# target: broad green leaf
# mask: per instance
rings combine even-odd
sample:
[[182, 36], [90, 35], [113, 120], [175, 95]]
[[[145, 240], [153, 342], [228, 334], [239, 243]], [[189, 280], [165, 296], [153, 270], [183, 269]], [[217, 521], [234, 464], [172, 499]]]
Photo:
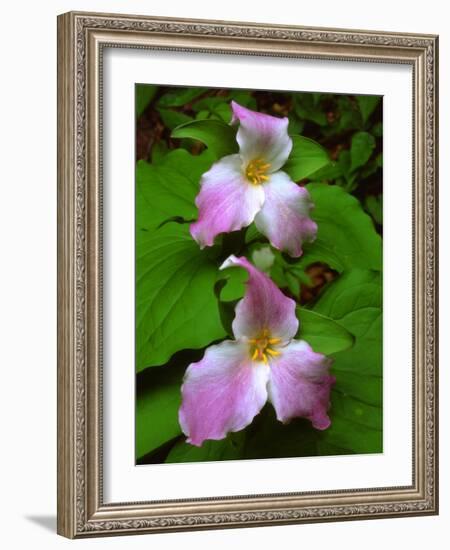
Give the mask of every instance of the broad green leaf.
[[178, 126], [192, 121], [192, 117], [189, 116], [182, 112], [170, 109], [158, 108], [158, 111], [165, 126], [172, 130], [173, 129]]
[[314, 307], [314, 311], [328, 316], [334, 319], [355, 335], [355, 345], [347, 351], [335, 355], [335, 363], [332, 369], [337, 379], [336, 391], [373, 406], [381, 406], [382, 394], [382, 302], [381, 275], [377, 272], [361, 270], [354, 270], [342, 275], [327, 288]]
[[171, 134], [173, 138], [188, 138], [200, 141], [206, 145], [208, 149], [216, 158], [220, 158], [226, 155], [232, 154], [238, 152], [238, 145], [236, 139], [236, 132], [233, 127], [219, 120], [208, 119], [204, 120], [196, 120], [182, 125], [175, 128]]
[[184, 106], [200, 96], [207, 91], [207, 88], [189, 87], [173, 87], [170, 91], [164, 94], [158, 101], [158, 107], [180, 107]]
[[242, 298], [245, 292], [245, 284], [248, 279], [248, 273], [245, 269], [238, 266], [232, 266], [218, 273], [218, 279], [223, 279], [226, 283], [221, 290], [220, 295], [220, 299], [227, 302], [236, 300]]
[[361, 114], [364, 125], [365, 124], [377, 106], [380, 101], [381, 96], [357, 95], [356, 98]]
[[330, 161], [327, 151], [314, 141], [308, 138], [300, 136], [292, 136], [293, 147], [287, 163], [282, 168], [283, 171], [287, 172], [294, 181], [298, 181], [308, 177], [320, 169], [327, 165]]
[[153, 231], [138, 231], [136, 237], [136, 368], [138, 372], [150, 366], [163, 365], [176, 352], [183, 349], [196, 349], [204, 347], [226, 335], [225, 331], [221, 323], [217, 301], [213, 290], [217, 279], [217, 267], [215, 262], [209, 259], [210, 251], [202, 251], [191, 236], [187, 225], [170, 222]]
[[382, 195], [377, 196], [369, 195], [365, 201], [365, 206], [367, 211], [371, 214], [373, 218], [376, 223], [381, 225], [383, 220], [383, 208]]
[[347, 329], [334, 320], [313, 310], [298, 307], [296, 311], [297, 316], [300, 321], [299, 333], [296, 338], [304, 340], [310, 344], [314, 351], [328, 355], [336, 353], [350, 348], [354, 342], [354, 337]]
[[165, 141], [161, 140], [160, 141], [156, 141], [153, 145], [151, 149], [151, 164], [158, 164], [162, 162], [165, 156], [169, 151], [169, 149]]
[[178, 410], [181, 403], [181, 395], [180, 390], [185, 367], [181, 368], [170, 368], [162, 367], [150, 369], [144, 374], [140, 375], [136, 403], [136, 423], [135, 427], [136, 433], [136, 458], [139, 459], [181, 433], [181, 429], [178, 420]]
[[244, 439], [244, 432], [239, 432], [234, 434], [230, 434], [226, 439], [216, 441], [212, 440], [208, 440], [203, 443], [201, 447], [194, 446], [184, 442], [178, 442], [170, 451], [166, 459], [167, 463], [218, 461], [219, 460], [230, 460], [242, 458]]
[[[331, 426], [318, 437], [317, 443], [318, 447], [317, 452], [321, 455], [325, 454], [374, 453], [381, 453], [383, 449], [382, 444], [382, 413], [381, 408], [355, 398], [350, 394], [342, 394], [337, 389], [332, 392], [332, 405], [329, 413], [332, 420]], [[365, 383], [360, 377], [360, 384]]]
[[337, 186], [318, 183], [311, 183], [306, 186], [310, 193], [315, 207], [311, 215], [318, 225], [317, 239], [312, 243], [304, 245], [304, 254], [300, 260], [300, 265], [304, 266], [319, 261], [326, 263], [341, 273], [344, 269], [361, 268], [381, 270], [382, 254], [382, 241], [375, 229], [371, 218], [363, 209], [360, 203], [356, 198]]
[[351, 142], [350, 154], [351, 158], [351, 170], [353, 171], [362, 166], [368, 161], [375, 147], [375, 138], [370, 134], [366, 132], [358, 132], [353, 135]]
[[153, 85], [137, 85], [135, 90], [136, 92], [136, 102], [135, 106], [136, 112], [136, 116], [139, 117], [144, 111], [155, 96], [158, 89], [158, 87]]
[[322, 169], [319, 170], [310, 176], [313, 182], [325, 182], [337, 180], [339, 178], [344, 175], [343, 166], [339, 163], [339, 159], [336, 161], [332, 161]]
[[149, 230], [157, 227], [162, 223], [168, 220], [179, 217], [185, 220], [194, 220], [197, 215], [197, 209], [195, 205], [195, 198], [199, 191], [199, 182], [201, 175], [209, 169], [213, 161], [213, 157], [208, 151], [204, 151], [201, 155], [193, 156], [183, 149], [177, 149], [159, 158], [159, 162], [151, 164], [141, 160], [136, 164], [136, 228]]

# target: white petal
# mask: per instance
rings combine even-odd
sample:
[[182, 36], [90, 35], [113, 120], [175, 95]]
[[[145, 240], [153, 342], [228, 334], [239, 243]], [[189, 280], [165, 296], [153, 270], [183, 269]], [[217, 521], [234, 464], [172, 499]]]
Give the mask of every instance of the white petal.
[[261, 113], [255, 112], [239, 105], [233, 101], [232, 103], [233, 117], [232, 122], [239, 121], [240, 125], [237, 134], [236, 138], [240, 148], [240, 154], [244, 164], [256, 159], [261, 159], [265, 162], [270, 164], [269, 173], [274, 172], [280, 169], [286, 162], [292, 149], [292, 141], [287, 132], [288, 124], [288, 117], [280, 118]]

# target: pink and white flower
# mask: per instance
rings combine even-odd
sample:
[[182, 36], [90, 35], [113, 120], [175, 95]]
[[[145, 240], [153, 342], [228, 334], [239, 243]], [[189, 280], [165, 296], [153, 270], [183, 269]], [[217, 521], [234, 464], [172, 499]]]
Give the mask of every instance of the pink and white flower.
[[258, 270], [243, 257], [230, 256], [221, 267], [240, 266], [248, 271], [249, 276], [245, 296], [238, 302], [232, 327], [235, 340], [228, 340], [206, 349], [203, 359], [187, 368], [181, 390], [182, 402], [179, 412], [180, 425], [189, 443], [200, 447], [206, 439], [221, 440], [229, 433], [241, 430], [250, 424], [268, 400], [273, 404], [278, 420], [285, 423], [296, 417], [308, 418], [316, 429], [323, 430], [329, 427], [330, 421], [327, 412], [330, 402], [330, 390], [336, 379], [329, 374], [331, 359], [313, 351], [307, 342], [293, 339], [300, 325], [295, 313], [295, 302], [283, 294], [268, 276]]
[[198, 220], [190, 226], [191, 234], [201, 247], [212, 246], [217, 235], [238, 230], [249, 225], [254, 221], [258, 230], [266, 236], [274, 247], [288, 253], [293, 257], [299, 257], [302, 253], [302, 243], [314, 241], [318, 226], [310, 219], [309, 214], [313, 206], [308, 191], [294, 183], [286, 173], [280, 170], [287, 160], [292, 148], [292, 141], [287, 132], [288, 118], [279, 118], [247, 109], [231, 101], [233, 114], [232, 123], [240, 123], [236, 138], [239, 146], [239, 153], [226, 156], [212, 165], [211, 169], [202, 176], [200, 183], [201, 188], [195, 202], [199, 210]]

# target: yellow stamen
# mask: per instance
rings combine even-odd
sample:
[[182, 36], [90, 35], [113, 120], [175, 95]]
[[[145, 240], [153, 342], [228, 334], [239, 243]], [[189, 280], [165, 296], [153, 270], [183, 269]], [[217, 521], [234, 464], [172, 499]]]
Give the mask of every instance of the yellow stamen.
[[266, 163], [263, 159], [257, 158], [249, 162], [245, 170], [245, 174], [248, 180], [254, 185], [258, 185], [269, 180], [269, 175], [268, 177], [267, 172], [271, 165], [270, 163]]
[[281, 343], [281, 338], [271, 338], [268, 329], [263, 329], [258, 337], [247, 339], [250, 346], [251, 359], [258, 362], [262, 361], [264, 364], [268, 364], [270, 358], [274, 358], [282, 354], [277, 349], [272, 349], [272, 346], [275, 346]]

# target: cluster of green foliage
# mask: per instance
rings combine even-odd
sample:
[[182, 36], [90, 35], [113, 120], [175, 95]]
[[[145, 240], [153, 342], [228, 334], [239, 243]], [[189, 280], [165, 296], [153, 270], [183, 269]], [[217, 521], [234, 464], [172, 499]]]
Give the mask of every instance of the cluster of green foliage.
[[[382, 452], [382, 334], [381, 151], [381, 106], [379, 97], [188, 88], [161, 88], [139, 84], [136, 89], [136, 113], [138, 121], [157, 120], [161, 131], [156, 139], [154, 135], [146, 158], [138, 160], [136, 168], [136, 368], [137, 372], [136, 457], [139, 463], [176, 462]], [[309, 342], [315, 351], [334, 357], [332, 372], [337, 380], [332, 392], [331, 427], [320, 433], [301, 418], [284, 425], [275, 420], [272, 405], [268, 404], [249, 427], [220, 441], [207, 441], [199, 448], [186, 444], [178, 422], [181, 382], [188, 364], [201, 358], [206, 347], [230, 337], [235, 304], [245, 293], [245, 273], [239, 267], [219, 272], [218, 267], [229, 254], [245, 255], [269, 275], [284, 292], [298, 301], [299, 337]], [[316, 207], [311, 215], [318, 225], [317, 241], [305, 246], [302, 258], [293, 259], [272, 248], [253, 226], [218, 238], [215, 245], [202, 251], [189, 234], [189, 223], [197, 218], [196, 199], [201, 175], [222, 156], [236, 152], [235, 128], [229, 125], [231, 99], [247, 107], [278, 116], [288, 116], [294, 148], [284, 169], [296, 183], [307, 186]], [[310, 266], [325, 268], [332, 275], [312, 298], [305, 299], [302, 290], [311, 286]]]

